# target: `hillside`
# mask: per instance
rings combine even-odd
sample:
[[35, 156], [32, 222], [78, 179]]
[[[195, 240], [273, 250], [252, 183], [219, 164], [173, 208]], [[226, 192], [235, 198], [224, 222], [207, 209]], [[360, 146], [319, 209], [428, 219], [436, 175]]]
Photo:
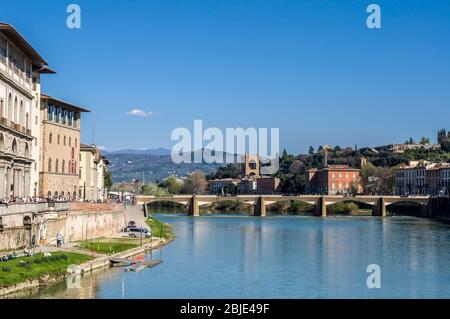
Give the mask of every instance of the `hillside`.
[[109, 153], [107, 156], [111, 163], [110, 168], [113, 178], [113, 182], [118, 183], [116, 182], [130, 181], [134, 179], [142, 180], [145, 173], [145, 182], [154, 182], [159, 181], [171, 175], [182, 177], [187, 175], [191, 172], [199, 170], [206, 173], [209, 173], [217, 169], [221, 165], [215, 164], [174, 164], [170, 156], [162, 156], [147, 154], [125, 153]]

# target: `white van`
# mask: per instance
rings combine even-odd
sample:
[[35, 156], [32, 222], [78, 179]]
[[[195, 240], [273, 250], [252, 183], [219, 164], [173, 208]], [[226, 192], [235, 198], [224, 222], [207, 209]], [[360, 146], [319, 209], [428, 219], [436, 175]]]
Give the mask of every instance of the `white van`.
[[152, 232], [145, 228], [131, 227], [128, 230], [129, 237], [132, 238], [151, 238], [152, 236]]

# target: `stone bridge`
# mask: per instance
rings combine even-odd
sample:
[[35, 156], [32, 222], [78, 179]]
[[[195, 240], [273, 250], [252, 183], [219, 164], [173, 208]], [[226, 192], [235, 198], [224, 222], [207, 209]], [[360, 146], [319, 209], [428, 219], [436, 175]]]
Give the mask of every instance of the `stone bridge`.
[[255, 206], [254, 207], [254, 216], [267, 216], [267, 206], [280, 202], [287, 201], [298, 201], [307, 203], [315, 206], [314, 215], [323, 217], [327, 217], [327, 206], [340, 202], [354, 202], [367, 204], [373, 206], [372, 215], [386, 217], [387, 213], [386, 207], [399, 202], [415, 205], [421, 205], [423, 211], [422, 215], [429, 216], [428, 212], [430, 197], [426, 196], [414, 197], [386, 196], [358, 196], [354, 197], [338, 196], [304, 195], [294, 196], [272, 195], [240, 195], [232, 197], [225, 197], [210, 195], [187, 195], [185, 196], [159, 197], [149, 196], [138, 196], [135, 202], [139, 205], [145, 205], [157, 202], [172, 202], [187, 206], [189, 215], [192, 216], [200, 216], [200, 207], [212, 205], [217, 202], [230, 201], [237, 201]]

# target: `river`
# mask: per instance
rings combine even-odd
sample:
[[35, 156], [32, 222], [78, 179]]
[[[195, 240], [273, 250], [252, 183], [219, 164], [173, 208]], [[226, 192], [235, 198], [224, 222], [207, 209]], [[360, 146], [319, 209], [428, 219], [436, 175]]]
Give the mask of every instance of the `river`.
[[[450, 298], [450, 226], [430, 220], [407, 217], [378, 218], [374, 217], [330, 217], [325, 219], [312, 217], [275, 217], [263, 218], [232, 216], [221, 216], [196, 218], [162, 215], [157, 218], [173, 225], [178, 239], [160, 251], [153, 252], [153, 258], [162, 258], [164, 263], [152, 269], [147, 269], [139, 273], [126, 273], [121, 269], [106, 270], [83, 278], [80, 289], [69, 289], [63, 284], [44, 289], [26, 297], [37, 298], [203, 298]], [[369, 289], [366, 283], [368, 275], [367, 268], [371, 263], [381, 266], [381, 289]]]

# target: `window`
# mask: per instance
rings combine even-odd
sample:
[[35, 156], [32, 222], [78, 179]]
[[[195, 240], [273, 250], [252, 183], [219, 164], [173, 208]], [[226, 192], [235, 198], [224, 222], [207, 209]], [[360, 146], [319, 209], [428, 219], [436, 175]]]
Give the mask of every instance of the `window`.
[[48, 119], [49, 121], [53, 121], [55, 108], [54, 107], [53, 105], [49, 104], [48, 107]]
[[62, 163], [62, 172], [64, 175], [65, 171], [65, 160], [63, 160]]
[[79, 146], [78, 145], [78, 141], [76, 137], [75, 142], [75, 147]]
[[59, 169], [59, 160], [57, 159], [55, 163], [55, 172], [58, 173]]
[[66, 137], [65, 135], [63, 140], [64, 142], [63, 141], [64, 145], [65, 147], [66, 145]]
[[48, 172], [51, 172], [52, 170], [52, 161], [51, 157], [48, 161]]
[[50, 133], [49, 136], [49, 142], [51, 145], [52, 141], [52, 133]]
[[69, 137], [69, 146], [70, 148], [72, 143], [71, 142], [71, 137]]
[[0, 36], [0, 61], [6, 62], [6, 48], [7, 44], [6, 39], [2, 36]]
[[4, 113], [4, 100], [2, 99], [0, 99], [0, 117], [3, 117]]
[[59, 146], [60, 142], [60, 135], [58, 135], [57, 139], [57, 143]]

